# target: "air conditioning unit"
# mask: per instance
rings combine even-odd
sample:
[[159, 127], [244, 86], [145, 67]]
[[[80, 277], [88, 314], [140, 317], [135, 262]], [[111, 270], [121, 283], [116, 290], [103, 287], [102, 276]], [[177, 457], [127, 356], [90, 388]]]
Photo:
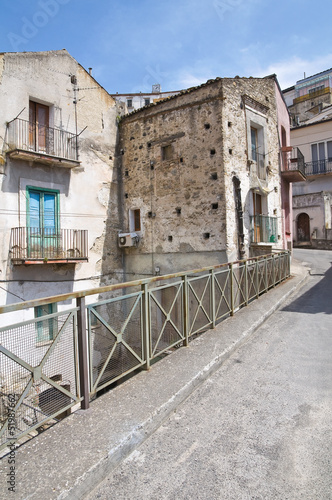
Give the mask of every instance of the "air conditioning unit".
[[119, 233], [118, 236], [118, 241], [119, 247], [130, 247], [137, 246], [139, 241], [139, 237], [138, 237], [137, 233], [133, 232], [131, 233]]

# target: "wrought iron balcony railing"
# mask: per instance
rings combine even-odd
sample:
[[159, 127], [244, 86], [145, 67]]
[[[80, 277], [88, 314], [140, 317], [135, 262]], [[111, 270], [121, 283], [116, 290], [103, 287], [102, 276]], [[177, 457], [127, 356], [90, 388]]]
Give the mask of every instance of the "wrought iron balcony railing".
[[47, 263], [60, 262], [75, 262], [88, 260], [88, 230], [83, 230], [63, 229], [59, 230], [55, 228], [18, 227], [11, 230], [11, 248], [10, 246], [11, 259], [15, 264], [28, 263], [38, 263], [42, 262]]
[[12, 121], [8, 123], [8, 135], [7, 144], [8, 146], [7, 153], [20, 151], [32, 154], [34, 153], [43, 156], [50, 156], [59, 159], [69, 160], [74, 162], [78, 162], [77, 144], [77, 136], [64, 130], [58, 129], [16, 118]]
[[331, 89], [330, 87], [326, 87], [318, 90], [314, 92], [308, 92], [307, 94], [300, 96], [296, 97], [293, 101], [293, 103], [294, 105], [309, 99], [311, 99], [327, 94], [331, 93]]
[[318, 160], [310, 162], [306, 162], [305, 165], [305, 174], [308, 175], [314, 175], [321, 174], [332, 173], [332, 158], [325, 158], [327, 159]]
[[299, 182], [305, 180], [305, 167], [304, 156], [298, 147], [286, 147], [281, 149], [282, 165], [282, 176], [290, 182]]
[[251, 217], [250, 216], [251, 243], [276, 243], [278, 239], [277, 221], [277, 217], [272, 217], [261, 215], [256, 215]]

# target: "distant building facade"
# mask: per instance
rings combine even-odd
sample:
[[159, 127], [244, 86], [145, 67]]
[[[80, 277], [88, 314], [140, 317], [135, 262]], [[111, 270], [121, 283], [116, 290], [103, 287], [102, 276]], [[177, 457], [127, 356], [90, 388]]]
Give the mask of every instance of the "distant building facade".
[[303, 79], [296, 82], [295, 86], [288, 88], [283, 91], [284, 97], [288, 106], [291, 117], [292, 126], [297, 126], [305, 122], [311, 117], [319, 112], [323, 111], [325, 107], [329, 107], [332, 103], [332, 68], [330, 69]]
[[126, 104], [129, 113], [136, 110], [154, 103], [160, 102], [159, 101], [176, 95], [182, 91], [172, 91], [162, 92], [160, 84], [153, 84], [151, 93], [145, 93], [141, 92], [137, 93], [119, 94], [120, 93], [111, 94], [114, 99], [118, 102]]
[[306, 181], [298, 183], [293, 190], [293, 230], [295, 246], [306, 246], [314, 248], [332, 248], [332, 227], [331, 223], [332, 215], [332, 102], [331, 98], [332, 80], [332, 68], [302, 80], [293, 87], [284, 91], [285, 99], [288, 100], [289, 108], [292, 117], [291, 140], [292, 146], [301, 150], [305, 167]]

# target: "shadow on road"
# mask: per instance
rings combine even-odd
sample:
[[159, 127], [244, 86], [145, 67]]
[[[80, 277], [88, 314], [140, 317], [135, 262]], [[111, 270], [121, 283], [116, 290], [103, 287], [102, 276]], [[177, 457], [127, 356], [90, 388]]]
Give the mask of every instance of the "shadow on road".
[[314, 272], [311, 275], [314, 280], [314, 277], [323, 276], [319, 281], [308, 290], [287, 306], [282, 309], [283, 311], [304, 313], [313, 314], [321, 313], [332, 314], [332, 266], [323, 274]]

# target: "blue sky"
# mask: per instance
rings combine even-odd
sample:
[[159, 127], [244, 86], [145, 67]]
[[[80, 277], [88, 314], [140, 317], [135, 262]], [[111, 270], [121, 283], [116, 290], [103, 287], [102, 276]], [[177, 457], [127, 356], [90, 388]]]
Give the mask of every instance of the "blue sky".
[[282, 89], [290, 86], [303, 77], [304, 73], [308, 76], [332, 67], [332, 33], [331, 24], [332, 0], [321, 0], [315, 10], [315, 3], [310, 0], [172, 0], [165, 1], [148, 0], [1, 0], [0, 35], [0, 52], [56, 50], [66, 48], [74, 58], [86, 68], [93, 67], [92, 74], [110, 93], [149, 92], [153, 83], [160, 83], [163, 90], [177, 90], [200, 84], [213, 77], [262, 76], [276, 72]]

